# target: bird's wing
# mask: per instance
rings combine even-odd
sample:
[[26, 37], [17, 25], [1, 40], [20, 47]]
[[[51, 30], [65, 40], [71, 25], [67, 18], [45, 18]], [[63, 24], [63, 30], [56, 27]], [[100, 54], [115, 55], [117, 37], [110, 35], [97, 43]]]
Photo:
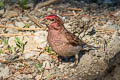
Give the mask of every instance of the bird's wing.
[[76, 36], [69, 32], [66, 32], [65, 35], [66, 39], [67, 37], [68, 43], [69, 44], [70, 44], [74, 46], [81, 45], [81, 46], [85, 44], [85, 43]]

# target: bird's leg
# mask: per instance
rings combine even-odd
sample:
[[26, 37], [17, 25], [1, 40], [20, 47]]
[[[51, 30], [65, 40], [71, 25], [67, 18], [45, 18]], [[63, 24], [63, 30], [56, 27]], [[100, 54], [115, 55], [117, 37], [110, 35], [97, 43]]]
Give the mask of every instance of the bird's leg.
[[76, 54], [75, 57], [75, 62], [74, 66], [77, 66], [79, 61], [78, 60], [78, 54]]
[[75, 60], [73, 65], [70, 66], [70, 68], [74, 68], [77, 67], [79, 61], [78, 60], [78, 54], [75, 55]]
[[62, 59], [59, 55], [58, 58], [57, 65], [58, 67], [61, 63], [62, 65]]

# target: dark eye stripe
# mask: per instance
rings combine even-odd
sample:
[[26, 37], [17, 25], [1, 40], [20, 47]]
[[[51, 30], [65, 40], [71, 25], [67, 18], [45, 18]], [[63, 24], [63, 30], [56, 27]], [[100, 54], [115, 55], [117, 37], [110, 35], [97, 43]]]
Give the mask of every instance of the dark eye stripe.
[[54, 21], [54, 19], [51, 19], [51, 21]]

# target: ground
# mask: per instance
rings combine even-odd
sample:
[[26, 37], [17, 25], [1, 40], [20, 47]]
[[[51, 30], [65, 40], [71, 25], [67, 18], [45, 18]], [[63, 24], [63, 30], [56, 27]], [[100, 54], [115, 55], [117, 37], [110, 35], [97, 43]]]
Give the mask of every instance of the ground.
[[[79, 2], [70, 0], [71, 1], [65, 2], [65, 1], [60, 3], [52, 4], [51, 5], [39, 8], [37, 10], [29, 9], [25, 10], [21, 8], [18, 4], [15, 4], [6, 8], [6, 11], [4, 11], [3, 7], [0, 11], [1, 18], [0, 19], [0, 76], [1, 80], [119, 80], [120, 78], [119, 73], [120, 75], [120, 55], [119, 51], [120, 49], [120, 34], [119, 36], [120, 30], [120, 13], [119, 6], [115, 6], [108, 4], [103, 5], [99, 5], [96, 3]], [[65, 26], [70, 32], [75, 34], [76, 35], [81, 39], [88, 44], [100, 48], [87, 51], [84, 50], [80, 52], [79, 57], [79, 62], [78, 66], [74, 67], [72, 67], [74, 63], [74, 57], [71, 58], [67, 61], [63, 60], [63, 62], [58, 64], [58, 61], [57, 54], [52, 51], [47, 42], [47, 29], [45, 25], [40, 23], [43, 17], [50, 14], [55, 14], [59, 16], [63, 21]]]

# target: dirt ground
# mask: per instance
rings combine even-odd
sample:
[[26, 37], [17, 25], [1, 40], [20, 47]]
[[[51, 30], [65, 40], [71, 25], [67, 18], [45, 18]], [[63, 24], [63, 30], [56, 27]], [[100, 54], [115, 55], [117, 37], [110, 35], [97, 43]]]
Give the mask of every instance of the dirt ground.
[[[31, 7], [27, 9], [22, 8], [21, 6], [17, 4], [11, 5], [10, 4], [5, 6], [6, 10], [3, 8], [0, 9], [0, 80], [120, 80], [120, 25], [120, 12], [119, 5], [103, 4], [92, 3], [88, 3], [83, 1], [77, 1], [69, 0], [71, 1], [65, 0], [67, 1], [58, 2], [47, 6], [41, 7], [35, 10], [30, 6], [34, 6], [34, 4], [26, 4]], [[77, 67], [71, 67], [74, 63], [74, 57], [70, 57], [67, 61], [62, 59], [63, 63], [58, 64], [58, 58], [56, 53], [54, 53], [48, 45], [47, 40], [47, 30], [45, 25], [41, 24], [41, 20], [45, 15], [55, 14], [57, 15], [63, 20], [65, 28], [83, 40], [88, 44], [100, 48], [96, 49], [88, 50], [84, 50], [79, 53], [79, 63]]]

